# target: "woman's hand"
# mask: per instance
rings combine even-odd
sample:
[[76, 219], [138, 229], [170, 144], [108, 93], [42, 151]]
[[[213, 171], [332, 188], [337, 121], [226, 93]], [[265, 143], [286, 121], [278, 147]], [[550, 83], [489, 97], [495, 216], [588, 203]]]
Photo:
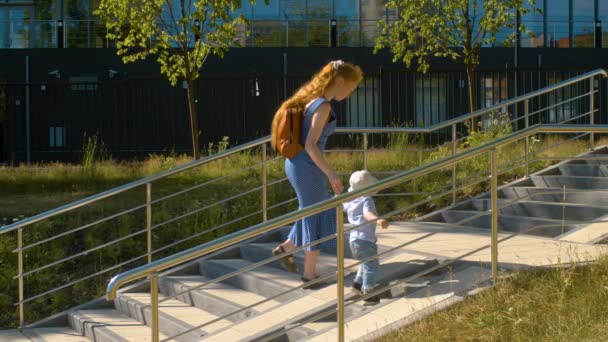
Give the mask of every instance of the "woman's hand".
[[376, 223], [382, 227], [382, 229], [387, 229], [389, 225], [388, 221], [385, 219], [379, 219]]
[[338, 195], [342, 193], [344, 189], [343, 186], [342, 182], [335, 172], [332, 172], [328, 177], [328, 179], [333, 190], [335, 195]]

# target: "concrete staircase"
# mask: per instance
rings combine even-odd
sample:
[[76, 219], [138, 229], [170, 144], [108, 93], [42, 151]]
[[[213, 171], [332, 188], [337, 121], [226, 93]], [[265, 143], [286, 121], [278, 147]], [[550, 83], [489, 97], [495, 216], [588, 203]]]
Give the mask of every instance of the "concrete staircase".
[[[490, 277], [489, 250], [490, 232], [489, 194], [485, 194], [431, 214], [416, 222], [393, 222], [387, 230], [379, 231], [379, 253], [396, 248], [382, 257], [378, 279], [380, 284], [392, 284], [430, 267], [475, 250], [479, 251], [408, 284], [400, 284], [383, 294], [381, 302], [374, 306], [363, 306], [349, 289], [356, 269], [348, 269], [346, 281], [346, 336], [348, 340], [373, 338], [460, 300], [479, 287], [488, 286]], [[332, 313], [308, 323], [309, 319], [335, 309], [336, 283], [334, 278], [319, 290], [293, 289], [302, 284], [300, 275], [286, 272], [277, 261], [217, 283], [211, 284], [160, 304], [160, 322], [161, 340], [200, 325], [205, 325], [172, 340], [175, 341], [259, 341], [336, 340], [336, 315]], [[523, 231], [540, 225], [547, 226], [502, 242], [499, 246], [499, 261], [502, 269], [536, 266], [552, 266], [570, 262], [591, 260], [608, 251], [606, 247], [592, 244], [608, 235], [608, 223], [581, 223], [603, 219], [608, 213], [608, 163], [573, 161], [559, 164], [502, 188], [499, 206], [517, 200], [500, 209], [500, 239], [513, 232]], [[142, 282], [125, 289], [113, 303], [100, 299], [34, 325], [22, 332], [34, 341], [150, 341], [150, 296], [147, 282]], [[272, 249], [285, 238], [289, 228], [285, 228], [182, 266], [159, 278], [160, 300], [270, 257]], [[336, 273], [336, 257], [328, 253], [320, 253], [318, 274]], [[566, 195], [564, 201], [563, 186], [567, 189], [600, 190]], [[355, 262], [347, 249], [345, 263], [347, 267]], [[301, 270], [303, 266], [303, 254], [297, 253], [295, 259]], [[606, 148], [593, 151], [592, 156], [608, 155]]]

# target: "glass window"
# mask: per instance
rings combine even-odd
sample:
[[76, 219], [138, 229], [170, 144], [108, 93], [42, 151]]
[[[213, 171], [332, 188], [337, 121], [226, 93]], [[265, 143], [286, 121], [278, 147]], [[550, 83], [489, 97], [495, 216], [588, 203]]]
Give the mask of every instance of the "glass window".
[[546, 6], [547, 8], [547, 27], [548, 47], [561, 47], [565, 48], [570, 46], [569, 31], [569, 0], [552, 0], [547, 2]]
[[[537, 0], [534, 6], [525, 1], [524, 6], [530, 11], [521, 17], [521, 24], [525, 26], [526, 30], [531, 33], [522, 32], [520, 46], [523, 47], [543, 47], [545, 38], [544, 31], [544, 15], [542, 11], [544, 7], [544, 0]], [[540, 9], [541, 13], [538, 13]]]
[[66, 147], [66, 131], [65, 127], [49, 127], [49, 147]]
[[608, 1], [598, 1], [598, 19], [601, 23], [602, 35], [602, 47], [608, 47]]
[[385, 9], [383, 1], [375, 0], [360, 0], [360, 5], [361, 7], [360, 14], [362, 20], [378, 21], [379, 18], [384, 18], [385, 14]]
[[416, 92], [415, 96], [416, 104], [416, 126], [421, 127], [426, 127], [440, 122], [446, 120], [447, 106], [447, 101], [446, 97], [447, 91], [447, 76], [431, 75], [418, 75], [416, 78]]
[[380, 111], [380, 97], [379, 88], [380, 80], [376, 77], [366, 77], [359, 85], [352, 95], [347, 98], [347, 107], [346, 126], [356, 127], [375, 126], [382, 126], [382, 119]]
[[594, 6], [595, 0], [572, 0], [573, 18], [574, 21], [594, 21]]
[[500, 102], [508, 99], [508, 87], [507, 78], [498, 74], [493, 76], [485, 76], [481, 78], [480, 97], [479, 101], [484, 108], [492, 106]]
[[269, 0], [267, 4], [263, 1], [256, 2], [256, 4], [253, 8], [253, 19], [257, 20], [268, 19], [289, 19], [289, 16], [283, 11], [279, 11], [279, 0]]
[[335, 16], [338, 21], [359, 19], [359, 0], [334, 0], [334, 6]]
[[0, 7], [0, 48], [22, 48], [26, 47], [25, 28], [25, 12], [23, 8], [7, 7]]
[[332, 0], [307, 0], [307, 7], [306, 5], [307, 17], [309, 19], [326, 19], [328, 20], [332, 18]]
[[279, 7], [280, 15], [284, 17], [284, 19], [294, 20], [295, 19], [301, 20], [305, 20], [307, 11], [306, 10], [307, 4], [307, 0], [281, 0], [279, 3]]
[[[286, 29], [287, 29], [286, 22], [282, 21], [261, 20], [259, 21], [251, 22], [253, 42], [254, 46], [271, 47], [275, 47], [288, 46], [287, 40]], [[245, 46], [246, 37], [239, 37], [241, 40], [241, 46]]]
[[595, 38], [594, 11], [594, 6], [595, 0], [573, 0], [573, 47], [595, 47]]
[[361, 35], [359, 22], [356, 20], [338, 20], [337, 25], [337, 34], [338, 46], [348, 46], [353, 47], [360, 46]]
[[[568, 119], [574, 116], [575, 104], [576, 101], [566, 101], [578, 95], [577, 87], [573, 86], [569, 86], [559, 90], [548, 93], [547, 96], [548, 103], [547, 104], [549, 108], [545, 118], [541, 123], [576, 123], [574, 122], [567, 122]], [[555, 73], [547, 76], [547, 84], [548, 86], [562, 81], [573, 76], [566, 77], [563, 75]], [[568, 102], [561, 103], [565, 101]], [[558, 103], [562, 104], [557, 105]]]
[[91, 47], [100, 47], [104, 46], [106, 41], [105, 32], [105, 28], [95, 20], [92, 13], [99, 5], [100, 0], [63, 0], [64, 30], [65, 47], [78, 47], [82, 48]]

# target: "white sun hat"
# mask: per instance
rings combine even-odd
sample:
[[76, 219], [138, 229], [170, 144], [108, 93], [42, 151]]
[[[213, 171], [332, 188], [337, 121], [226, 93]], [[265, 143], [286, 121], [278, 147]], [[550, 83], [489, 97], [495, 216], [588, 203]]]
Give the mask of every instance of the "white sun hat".
[[377, 182], [377, 180], [370, 172], [365, 170], [360, 170], [362, 171], [357, 171], [352, 174], [349, 181], [350, 186], [348, 190], [349, 192], [352, 191], [357, 190]]

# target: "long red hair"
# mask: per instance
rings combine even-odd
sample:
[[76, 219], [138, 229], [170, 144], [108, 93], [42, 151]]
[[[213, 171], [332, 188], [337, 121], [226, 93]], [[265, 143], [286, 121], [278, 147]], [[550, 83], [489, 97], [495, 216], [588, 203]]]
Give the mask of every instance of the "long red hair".
[[271, 142], [273, 148], [276, 148], [278, 136], [277, 132], [280, 119], [287, 108], [294, 108], [303, 110], [308, 103], [314, 99], [322, 96], [326, 91], [329, 86], [331, 86], [337, 77], [341, 77], [347, 82], [354, 82], [358, 84], [363, 79], [363, 73], [360, 67], [353, 64], [340, 61], [332, 61], [327, 64], [306, 83], [302, 86], [288, 99], [284, 101], [276, 112], [273, 119], [271, 130], [272, 137]]

